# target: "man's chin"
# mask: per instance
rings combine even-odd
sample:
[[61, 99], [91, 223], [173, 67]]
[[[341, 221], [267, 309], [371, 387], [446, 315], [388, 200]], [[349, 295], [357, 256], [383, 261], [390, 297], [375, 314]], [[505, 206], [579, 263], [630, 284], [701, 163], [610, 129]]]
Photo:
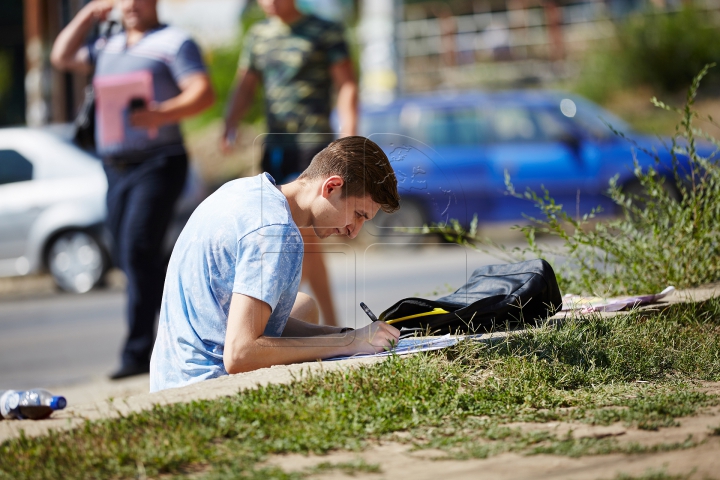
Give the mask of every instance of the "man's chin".
[[338, 228], [326, 228], [328, 229], [324, 229], [320, 232], [316, 232], [317, 236], [322, 239], [324, 239], [334, 235], [341, 236], [342, 234]]
[[312, 226], [314, 235], [318, 237], [320, 239], [324, 239], [329, 237], [333, 232], [331, 229], [319, 229], [315, 227], [313, 227]]

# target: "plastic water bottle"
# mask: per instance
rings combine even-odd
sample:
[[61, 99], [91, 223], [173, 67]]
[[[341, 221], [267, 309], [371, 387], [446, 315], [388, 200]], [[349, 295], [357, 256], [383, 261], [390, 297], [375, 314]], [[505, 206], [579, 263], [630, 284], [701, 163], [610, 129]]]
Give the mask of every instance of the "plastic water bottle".
[[59, 396], [54, 396], [49, 391], [41, 389], [35, 389], [22, 392], [19, 395], [19, 404], [18, 408], [20, 414], [18, 418], [24, 419], [25, 418], [34, 420], [47, 418], [56, 410], [60, 410], [65, 408], [67, 404], [66, 398]]
[[15, 391], [9, 390], [0, 394], [0, 415], [4, 418], [31, 419], [35, 420], [42, 419], [49, 417], [53, 411], [64, 409], [67, 404], [66, 399], [61, 396], [54, 396], [46, 390], [40, 389], [23, 391]]

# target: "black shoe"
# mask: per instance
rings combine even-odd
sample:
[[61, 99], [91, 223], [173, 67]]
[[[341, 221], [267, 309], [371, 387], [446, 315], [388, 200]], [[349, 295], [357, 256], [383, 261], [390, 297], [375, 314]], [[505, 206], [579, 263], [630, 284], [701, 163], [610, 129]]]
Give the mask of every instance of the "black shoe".
[[110, 375], [110, 380], [116, 380], [132, 376], [140, 375], [149, 373], [150, 368], [148, 363], [144, 364], [126, 364], [122, 366], [116, 371]]

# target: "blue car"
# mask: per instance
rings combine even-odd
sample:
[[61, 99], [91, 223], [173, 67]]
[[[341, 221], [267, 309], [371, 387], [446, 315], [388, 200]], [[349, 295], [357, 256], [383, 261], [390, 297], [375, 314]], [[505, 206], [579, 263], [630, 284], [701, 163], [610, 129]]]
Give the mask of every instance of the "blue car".
[[[636, 133], [623, 121], [589, 101], [574, 95], [547, 91], [506, 91], [494, 93], [464, 93], [406, 97], [384, 106], [364, 106], [360, 118], [360, 133], [372, 139], [388, 154], [397, 175], [402, 202], [400, 212], [392, 216], [380, 215], [374, 223], [375, 235], [389, 235], [395, 226], [416, 227], [431, 223], [445, 224], [449, 219], [456, 219], [467, 226], [476, 214], [480, 224], [523, 220], [523, 214], [537, 216], [538, 212], [529, 201], [507, 196], [504, 176], [507, 171], [516, 190], [521, 193], [528, 187], [541, 194], [541, 185], [570, 213], [585, 213], [600, 205], [606, 213], [616, 213], [616, 207], [606, 195], [610, 178], [618, 174], [619, 184], [630, 190], [638, 188], [633, 172], [633, 158], [643, 166], [654, 165], [654, 158], [641, 150], [655, 151], [661, 160], [662, 173], [671, 177], [671, 153], [666, 149], [670, 141]], [[616, 135], [608, 125], [627, 136], [631, 141]]]

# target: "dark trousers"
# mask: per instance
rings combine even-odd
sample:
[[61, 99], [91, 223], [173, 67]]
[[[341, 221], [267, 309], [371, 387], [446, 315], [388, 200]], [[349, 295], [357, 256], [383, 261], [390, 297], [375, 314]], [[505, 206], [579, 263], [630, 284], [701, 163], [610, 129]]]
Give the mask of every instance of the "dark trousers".
[[107, 203], [107, 225], [114, 241], [113, 252], [115, 263], [125, 273], [127, 280], [127, 311], [128, 333], [122, 354], [122, 364], [148, 364], [154, 341], [156, 317], [161, 303], [165, 272], [165, 254], [162, 250], [164, 238], [173, 214], [174, 206], [182, 191], [187, 174], [188, 161], [185, 154], [171, 156], [154, 156], [141, 162], [124, 164], [105, 162], [105, 170], [108, 180]]
[[290, 182], [299, 176], [310, 164], [315, 155], [326, 147], [328, 143], [286, 144], [278, 144], [266, 143], [264, 147], [261, 165], [262, 170], [270, 174], [275, 180], [279, 184]]

